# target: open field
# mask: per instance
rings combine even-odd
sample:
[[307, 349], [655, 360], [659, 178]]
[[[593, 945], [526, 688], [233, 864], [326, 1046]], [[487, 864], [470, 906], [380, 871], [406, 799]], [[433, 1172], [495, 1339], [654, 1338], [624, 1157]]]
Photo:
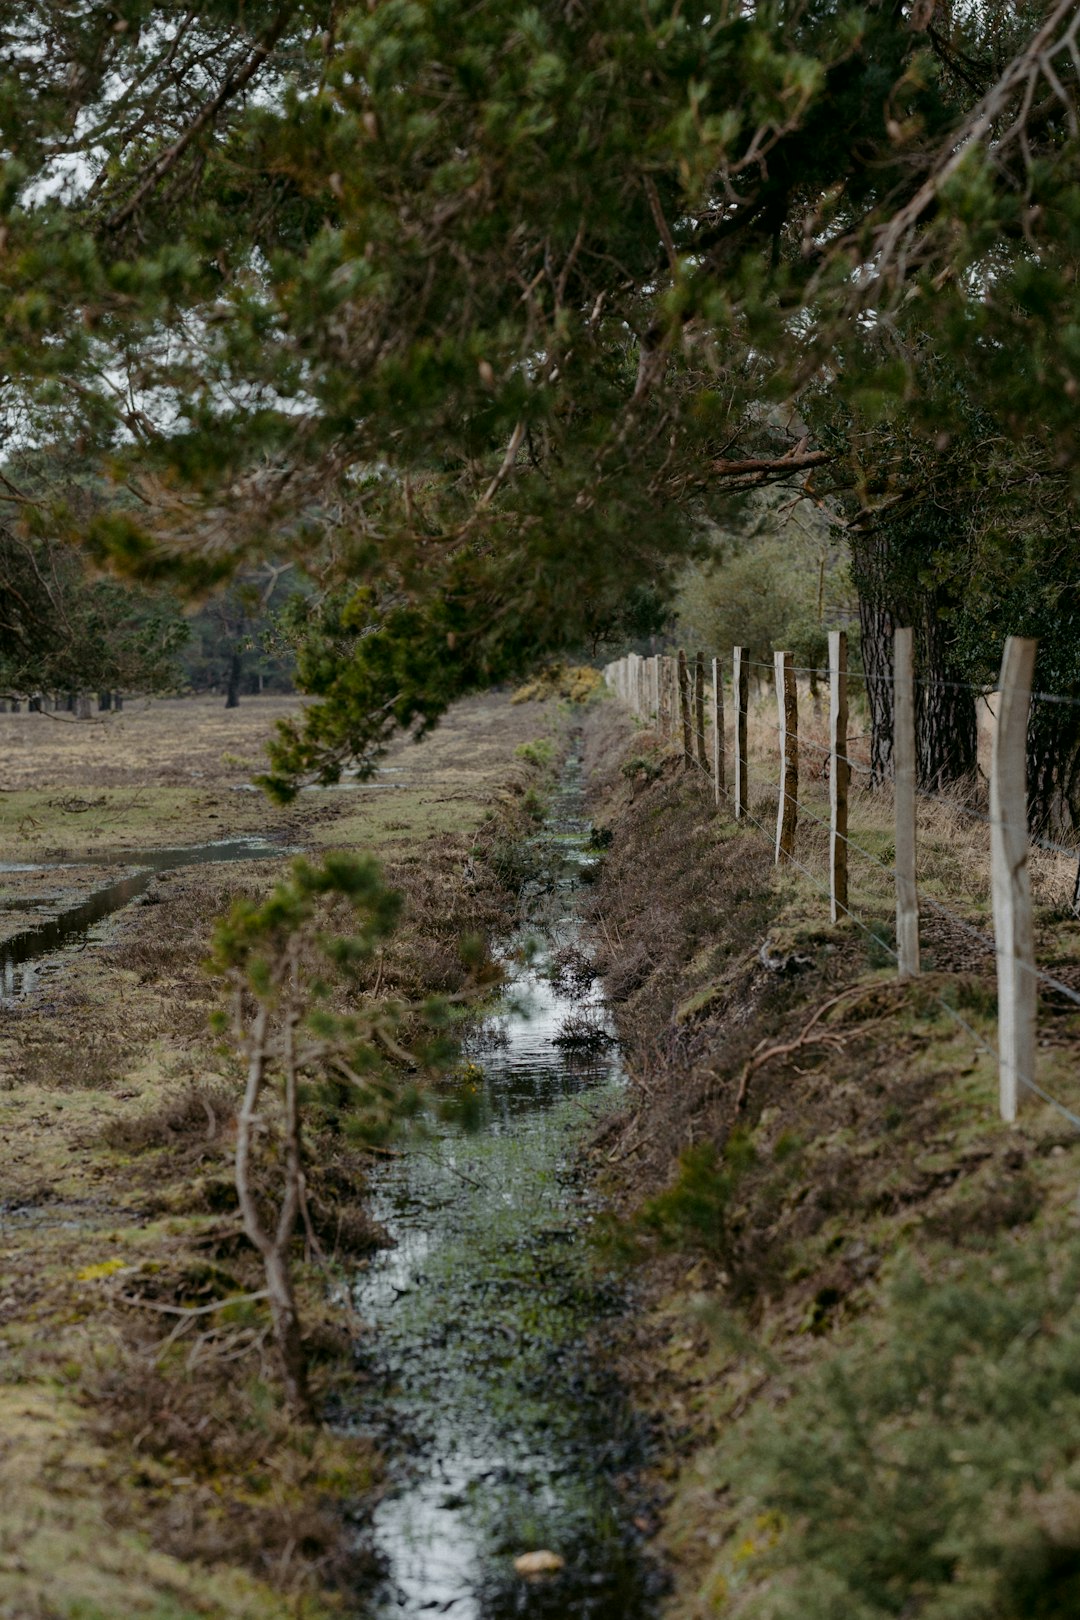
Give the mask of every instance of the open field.
[[[0, 1611], [5, 1620], [169, 1620], [323, 1614], [335, 1581], [363, 1579], [349, 1563], [341, 1509], [363, 1517], [379, 1473], [368, 1442], [347, 1434], [296, 1431], [279, 1411], [261, 1303], [214, 1309], [220, 1295], [259, 1290], [258, 1273], [238, 1231], [230, 1169], [238, 1082], [236, 1061], [210, 1038], [206, 1020], [217, 995], [203, 968], [212, 920], [237, 893], [263, 894], [286, 862], [281, 858], [160, 873], [143, 903], [120, 911], [84, 949], [58, 956], [38, 993], [4, 1008], [0, 1053], [0, 1144], [6, 1161], [0, 1218]], [[485, 855], [523, 824], [532, 768], [514, 752], [558, 725], [554, 705], [511, 705], [495, 697], [461, 705], [422, 746], [400, 745], [382, 777], [400, 784], [307, 793], [283, 813], [255, 793], [230, 791], [247, 780], [278, 702], [253, 701], [226, 715], [200, 700], [127, 711], [108, 727], [66, 725], [41, 716], [0, 716], [10, 742], [3, 847], [5, 858], [36, 864], [54, 847], [91, 862], [85, 870], [4, 873], [8, 904], [23, 906], [28, 884], [41, 884], [39, 918], [67, 904], [100, 876], [104, 854], [248, 833], [290, 847], [379, 847], [406, 891], [406, 920], [386, 955], [385, 980], [407, 993], [453, 971], [456, 936], [491, 924], [507, 901]], [[363, 1154], [329, 1135], [313, 1141], [312, 1218], [332, 1268], [359, 1262], [378, 1237], [363, 1213]], [[357, 1324], [328, 1303], [326, 1273], [309, 1263], [300, 1278], [321, 1395], [340, 1390]], [[207, 1306], [207, 1318], [177, 1315]]]

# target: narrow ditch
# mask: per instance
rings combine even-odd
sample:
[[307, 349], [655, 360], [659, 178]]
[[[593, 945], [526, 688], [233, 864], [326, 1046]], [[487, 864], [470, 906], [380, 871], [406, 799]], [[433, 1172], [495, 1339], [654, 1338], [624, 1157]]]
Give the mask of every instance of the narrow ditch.
[[[365, 1615], [491, 1620], [520, 1616], [583, 1620], [644, 1620], [655, 1613], [658, 1575], [644, 1555], [627, 1488], [646, 1458], [645, 1436], [605, 1360], [605, 1328], [625, 1306], [622, 1285], [601, 1266], [589, 1233], [597, 1207], [578, 1169], [581, 1148], [601, 1115], [618, 1105], [625, 1084], [620, 1061], [590, 972], [552, 974], [552, 963], [583, 960], [574, 897], [590, 861], [580, 759], [568, 761], [543, 830], [533, 844], [539, 873], [522, 888], [522, 926], [501, 945], [508, 972], [501, 1004], [470, 1044], [468, 1069], [449, 1111], [430, 1110], [423, 1135], [372, 1174], [373, 1212], [395, 1240], [355, 1281], [353, 1302], [370, 1329], [360, 1352], [371, 1386], [366, 1415], [390, 1460], [390, 1487], [373, 1515], [373, 1550], [384, 1577]], [[520, 1574], [514, 1561], [528, 1553], [551, 1553], [545, 1575]]]
[[[144, 894], [158, 873], [197, 865], [279, 857], [289, 852], [264, 840], [254, 837], [198, 845], [142, 851], [84, 862], [42, 863], [40, 867], [8, 865], [7, 870], [71, 870], [81, 866], [123, 865], [124, 875], [92, 892], [54, 916], [14, 934], [0, 944], [0, 1005], [17, 1001], [38, 988], [47, 960], [67, 949], [79, 946], [94, 938], [94, 930], [109, 917]], [[27, 910], [35, 903], [27, 901]]]

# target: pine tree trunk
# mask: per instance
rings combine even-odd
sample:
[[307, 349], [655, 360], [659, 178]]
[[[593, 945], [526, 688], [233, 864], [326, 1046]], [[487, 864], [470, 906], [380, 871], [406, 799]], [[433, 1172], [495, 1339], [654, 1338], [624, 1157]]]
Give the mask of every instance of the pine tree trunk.
[[879, 785], [891, 775], [894, 729], [893, 696], [892, 690], [894, 621], [890, 612], [879, 602], [872, 601], [860, 594], [860, 643], [870, 718], [870, 762], [873, 785]]
[[242, 657], [239, 651], [235, 651], [231, 654], [225, 708], [232, 709], [239, 705], [242, 670]]
[[937, 593], [923, 601], [916, 644], [916, 706], [917, 777], [920, 788], [937, 793], [951, 785], [974, 781], [977, 765], [977, 729], [976, 694], [951, 664]]

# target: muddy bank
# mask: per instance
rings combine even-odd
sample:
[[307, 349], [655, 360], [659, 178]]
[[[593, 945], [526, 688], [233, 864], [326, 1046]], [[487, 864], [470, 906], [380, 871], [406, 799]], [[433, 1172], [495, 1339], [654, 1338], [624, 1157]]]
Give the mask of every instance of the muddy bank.
[[[996, 1123], [994, 1067], [928, 992], [946, 993], [983, 1039], [993, 1044], [993, 983], [973, 971], [933, 976], [904, 990], [870, 939], [824, 920], [819, 896], [793, 872], [776, 874], [766, 842], [717, 812], [694, 778], [609, 703], [588, 724], [593, 813], [613, 834], [588, 909], [628, 1075], [628, 1106], [604, 1142], [603, 1165], [624, 1218], [620, 1237], [649, 1303], [622, 1338], [622, 1369], [664, 1432], [662, 1551], [676, 1583], [666, 1613], [679, 1620], [718, 1616], [831, 1620], [838, 1614], [963, 1613], [984, 1619], [1070, 1613], [1080, 1591], [1080, 1503], [1074, 1473], [1077, 1434], [1044, 1416], [1069, 1401], [1071, 1359], [1080, 1351], [1080, 1320], [1069, 1284], [1078, 1251], [1077, 1135], [1055, 1114], [1033, 1109], [1013, 1131]], [[1054, 1018], [1053, 1038], [1080, 1057], [1080, 1028], [1068, 1017]], [[1065, 1514], [1050, 1524], [1051, 1498]]]

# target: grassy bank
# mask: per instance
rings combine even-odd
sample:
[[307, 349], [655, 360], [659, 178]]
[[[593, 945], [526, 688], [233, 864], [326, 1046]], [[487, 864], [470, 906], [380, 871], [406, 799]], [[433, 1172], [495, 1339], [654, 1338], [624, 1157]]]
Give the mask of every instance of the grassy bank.
[[[997, 1122], [995, 1064], [938, 998], [994, 1046], [993, 962], [939, 929], [932, 937], [935, 965], [916, 985], [898, 986], [889, 956], [887, 905], [875, 934], [829, 924], [817, 889], [797, 871], [776, 872], [767, 840], [712, 809], [710, 795], [609, 704], [590, 721], [597, 815], [612, 827], [612, 845], [593, 895], [593, 920], [631, 1073], [633, 1106], [599, 1150], [623, 1218], [613, 1235], [644, 1269], [649, 1308], [625, 1339], [624, 1362], [663, 1433], [663, 1547], [674, 1576], [670, 1616], [882, 1620], [887, 1616], [1012, 1620], [1073, 1615], [1080, 1606], [1080, 1460], [1077, 1133], [1060, 1115], [1036, 1105], [1011, 1129]], [[961, 869], [978, 906], [978, 868], [945, 813], [925, 830], [924, 862], [955, 893], [948, 874]], [[1073, 1011], [1044, 1007], [1041, 1060], [1055, 1081], [1075, 1083], [1080, 1027]], [[1076, 931], [1049, 886], [1039, 915], [1039, 938], [1065, 972], [1074, 963]]]
[[[379, 1459], [362, 1435], [291, 1425], [282, 1409], [268, 1332], [259, 1271], [240, 1231], [230, 1173], [240, 1076], [234, 1058], [210, 1036], [206, 1022], [217, 992], [203, 968], [213, 919], [236, 894], [263, 895], [284, 868], [285, 858], [160, 874], [143, 902], [117, 914], [98, 941], [55, 960], [38, 991], [7, 1011], [0, 1049], [0, 1132], [5, 1158], [0, 1275], [0, 1613], [8, 1620], [308, 1616], [337, 1612], [336, 1593], [365, 1579], [351, 1546], [378, 1484]], [[460, 706], [421, 748], [404, 744], [386, 759], [385, 786], [306, 794], [284, 815], [242, 788], [257, 760], [272, 705], [241, 707], [226, 723], [200, 705], [160, 705], [131, 719], [155, 745], [117, 753], [105, 732], [34, 716], [0, 717], [25, 732], [3, 834], [4, 857], [36, 864], [54, 846], [89, 864], [113, 851], [256, 833], [290, 847], [376, 847], [405, 898], [403, 926], [371, 969], [375, 994], [400, 997], [456, 988], [477, 938], [504, 925], [516, 902], [514, 846], [531, 822], [558, 706], [482, 700]], [[363, 1210], [366, 1149], [324, 1108], [309, 1130], [311, 1227], [296, 1263], [317, 1393], [325, 1405], [358, 1403], [351, 1344], [363, 1329], [335, 1300], [334, 1288], [381, 1239]], [[46, 917], [86, 889], [87, 870], [10, 874], [9, 904]], [[19, 830], [25, 804], [39, 825], [32, 839]], [[113, 819], [100, 801], [129, 807]]]

